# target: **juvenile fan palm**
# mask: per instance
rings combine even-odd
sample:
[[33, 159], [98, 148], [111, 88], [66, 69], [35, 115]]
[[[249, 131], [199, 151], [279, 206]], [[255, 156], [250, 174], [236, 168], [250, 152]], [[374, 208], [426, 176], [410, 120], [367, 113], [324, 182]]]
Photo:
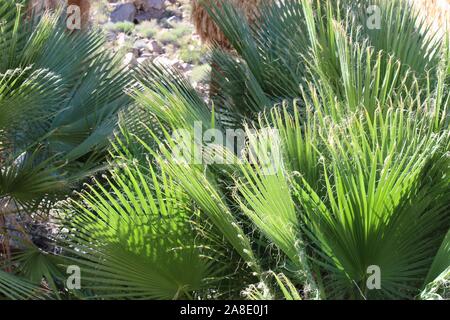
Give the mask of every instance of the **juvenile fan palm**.
[[79, 201], [69, 203], [65, 211], [64, 226], [73, 231], [65, 242], [64, 246], [70, 263], [80, 266], [82, 271], [82, 288], [86, 292], [86, 298], [151, 299], [181, 299], [193, 298], [214, 281], [214, 275], [220, 270], [214, 270], [213, 257], [210, 256], [213, 252], [195, 231], [199, 213], [193, 209], [185, 192], [159, 167], [149, 162], [137, 164], [120, 156], [116, 160], [119, 167], [113, 171], [111, 177], [102, 182], [98, 181], [83, 192]]
[[[439, 63], [439, 54], [442, 44], [438, 34], [429, 27], [408, 1], [399, 0], [391, 1], [378, 0], [342, 1], [318, 1], [283, 1], [262, 5], [259, 10], [259, 27], [253, 27], [242, 18], [242, 13], [228, 2], [220, 1], [220, 7], [213, 3], [206, 7], [212, 18], [229, 40], [238, 57], [219, 50], [212, 54], [213, 59], [220, 69], [215, 71], [220, 87], [220, 97], [217, 108], [232, 125], [239, 125], [244, 120], [254, 120], [257, 113], [277, 103], [302, 96], [302, 87], [308, 87], [308, 82], [323, 81], [329, 84], [333, 94], [339, 98], [345, 97], [345, 78], [349, 72], [348, 59], [355, 59], [354, 64], [366, 64], [368, 68], [373, 68], [373, 73], [367, 78], [354, 78], [363, 85], [357, 90], [364, 90], [365, 94], [373, 100], [377, 99], [378, 95], [370, 94], [368, 87], [381, 93], [395, 89], [399, 95], [403, 89], [402, 85], [413, 86], [411, 82], [403, 84], [393, 80], [405, 79], [407, 73], [414, 73], [423, 86], [428, 72], [434, 72]], [[367, 22], [368, 18], [367, 9], [375, 4], [381, 13], [380, 28], [372, 28]], [[344, 48], [339, 38], [349, 43]], [[437, 78], [432, 76], [429, 80], [434, 84]], [[359, 46], [361, 52], [354, 50], [353, 45]]]
[[[223, 52], [217, 52], [215, 58], [220, 60], [224, 99], [215, 103], [213, 111], [220, 110], [218, 119], [196, 100], [186, 85], [163, 72], [158, 74], [164, 85], [143, 84], [145, 88], [136, 95], [140, 104], [149, 108], [167, 127], [165, 137], [158, 136], [161, 154], [147, 146], [153, 156], [160, 157], [174, 181], [178, 181], [249, 265], [259, 265], [255, 275], [262, 279], [261, 266], [284, 270], [304, 297], [339, 298], [415, 298], [428, 281], [437, 275], [430, 276], [433, 260], [449, 228], [448, 187], [448, 64], [447, 43], [438, 40], [412, 12], [406, 2], [398, 1], [391, 5], [379, 2], [393, 18], [384, 17], [384, 23], [394, 30], [387, 38], [398, 37], [399, 47], [387, 47], [382, 31], [374, 33], [358, 26], [363, 4], [373, 3], [361, 0], [360, 7], [343, 5], [335, 10], [329, 0], [313, 4], [303, 2], [286, 2], [262, 9], [263, 27], [253, 31], [240, 17], [238, 11], [223, 2], [220, 16], [215, 6], [212, 14], [240, 56], [238, 60]], [[231, 166], [180, 164], [173, 160], [173, 152], [178, 146], [170, 132], [180, 128], [191, 130], [195, 120], [207, 129], [209, 117], [212, 127], [242, 126], [241, 121], [260, 119], [258, 123], [250, 122], [248, 126], [277, 128], [279, 137], [249, 136], [249, 145], [262, 140], [282, 155], [282, 161], [272, 175], [252, 162]], [[382, 271], [381, 290], [371, 291], [366, 285], [370, 265], [378, 265]], [[268, 241], [282, 252], [279, 257], [258, 256], [263, 241]], [[266, 240], [254, 242], [240, 230], [250, 230], [249, 220]], [[241, 226], [237, 237], [249, 243], [236, 241], [229, 231], [229, 225]], [[421, 38], [414, 36], [409, 44], [406, 35], [423, 28]], [[260, 111], [286, 100], [267, 115]], [[231, 194], [223, 191], [235, 187], [237, 191]], [[188, 139], [188, 148], [198, 142]], [[230, 213], [235, 217], [224, 224]], [[308, 29], [308, 34], [293, 32]]]
[[[130, 100], [123, 92], [127, 84], [131, 84], [127, 75], [119, 66], [115, 58], [103, 52], [102, 47], [104, 41], [99, 32], [88, 33], [82, 32], [73, 33], [66, 29], [64, 17], [44, 12], [38, 16], [27, 16], [22, 1], [0, 0], [0, 195], [2, 222], [6, 216], [26, 213], [41, 214], [47, 212], [55, 201], [65, 197], [81, 179], [102, 165], [108, 140], [115, 127], [119, 110], [127, 106]], [[27, 228], [9, 224], [7, 230], [3, 224], [0, 228], [1, 238], [5, 251], [2, 260], [6, 260], [5, 269], [14, 273], [0, 277], [7, 283], [13, 283], [17, 275], [17, 295], [13, 289], [8, 295], [4, 290], [0, 293], [10, 298], [38, 297], [42, 278], [54, 291], [58, 287], [53, 279], [60, 275], [52, 256], [43, 254], [34, 244], [27, 244], [20, 257], [12, 257], [9, 248], [10, 233], [27, 233]], [[16, 243], [26, 242], [27, 236], [14, 239]], [[12, 260], [18, 263], [11, 265]]]
[[[306, 232], [317, 242], [320, 248], [330, 259], [324, 265], [329, 274], [330, 296], [337, 296], [341, 294], [364, 298], [385, 297], [394, 298], [415, 296], [429, 269], [434, 255], [448, 229], [448, 181], [445, 177], [448, 169], [448, 158], [444, 153], [448, 146], [448, 131], [435, 136], [428, 126], [423, 127], [420, 120], [409, 114], [403, 115], [401, 111], [390, 111], [385, 118], [377, 117], [373, 123], [350, 119], [348, 127], [344, 124], [344, 130], [331, 128], [331, 133], [325, 136], [328, 142], [324, 143], [331, 159], [325, 156], [324, 173], [325, 198], [318, 192], [311, 189], [305, 180], [299, 183], [298, 199], [305, 217]], [[366, 289], [367, 269], [371, 264], [381, 267], [381, 290], [371, 291]], [[366, 124], [373, 129], [363, 128]]]
[[[213, 43], [225, 48], [229, 46], [229, 45], [225, 37], [215, 24], [204, 7], [205, 4], [208, 5], [207, 1], [203, 0], [191, 0], [192, 8], [192, 20], [197, 32], [200, 36], [202, 40], [208, 43]], [[233, 6], [235, 6], [243, 10], [247, 19], [254, 21], [257, 15], [258, 9], [261, 3], [261, 0], [239, 0], [237, 1], [232, 1]]]
[[[448, 235], [450, 224], [449, 189], [449, 132], [448, 127], [450, 51], [448, 39], [440, 39], [413, 13], [406, 1], [341, 1], [337, 7], [333, 1], [281, 1], [261, 9], [260, 28], [251, 28], [233, 7], [225, 3], [210, 8], [212, 16], [238, 54], [237, 58], [219, 50], [214, 53], [221, 66], [222, 97], [210, 108], [181, 76], [172, 70], [151, 64], [140, 67], [135, 77], [137, 84], [131, 93], [139, 113], [124, 118], [125, 128], [111, 153], [111, 167], [105, 176], [93, 179], [77, 197], [65, 203], [61, 224], [68, 233], [60, 241], [63, 251], [61, 257], [46, 260], [35, 273], [30, 272], [30, 261], [36, 261], [36, 252], [20, 255], [15, 260], [23, 264], [20, 274], [35, 278], [45, 276], [59, 258], [81, 267], [82, 289], [72, 294], [85, 298], [235, 298], [240, 290], [250, 298], [318, 299], [360, 299], [435, 298], [447, 295], [449, 262]], [[245, 129], [244, 150], [237, 150], [229, 138], [215, 140], [203, 138], [204, 130], [215, 129], [224, 134], [230, 126]], [[363, 22], [365, 6], [376, 3], [383, 7], [382, 30], [367, 29]], [[367, 284], [372, 266], [379, 266], [381, 287], [373, 290]], [[30, 88], [43, 88], [27, 83], [20, 98], [29, 96]], [[4, 82], [9, 83], [12, 74], [23, 75], [21, 67], [11, 72]], [[51, 78], [53, 74], [37, 73], [36, 78]], [[230, 162], [213, 162], [223, 158]]]
[[[267, 116], [262, 115], [258, 127], [275, 126], [280, 137], [269, 142], [273, 150], [279, 148], [283, 158], [276, 171], [268, 175], [252, 162], [226, 169], [235, 178], [240, 197], [234, 197], [214, 191], [232, 187], [230, 180], [220, 179], [215, 165], [207, 166], [175, 162], [171, 151], [177, 146], [173, 137], [166, 133], [167, 147], [162, 147], [162, 162], [174, 180], [179, 182], [208, 216], [220, 211], [213, 208], [212, 203], [226, 204], [237, 202], [244, 213], [270, 242], [280, 249], [286, 259], [291, 278], [302, 286], [318, 289], [321, 298], [413, 298], [419, 293], [435, 255], [449, 227], [448, 204], [448, 158], [445, 153], [448, 149], [449, 137], [444, 116], [447, 112], [448, 100], [431, 98], [442, 91], [439, 86], [423, 100], [420, 93], [410, 92], [404, 102], [391, 94], [374, 109], [356, 105], [349, 109], [348, 103], [335, 100], [333, 104], [322, 106], [319, 98], [305, 105], [306, 113], [300, 116], [300, 107], [277, 107]], [[160, 99], [138, 99], [144, 105], [148, 105], [156, 114], [168, 107], [184, 119], [183, 113], [177, 113], [178, 107], [184, 99], [182, 94], [166, 94]], [[366, 290], [367, 269], [371, 265], [380, 265], [382, 272], [382, 291]], [[242, 255], [249, 263], [267, 264], [267, 258], [256, 256], [250, 260]], [[226, 224], [218, 229], [233, 243], [226, 231]], [[309, 96], [313, 97], [316, 91], [323, 88], [311, 86]], [[203, 112], [195, 107], [189, 111], [188, 119], [197, 112]], [[176, 123], [189, 129], [189, 121], [181, 120]], [[147, 147], [150, 153], [157, 157], [157, 152]], [[221, 220], [230, 213], [223, 211]], [[255, 143], [250, 133], [249, 144]], [[361, 73], [362, 64], [355, 69]], [[267, 139], [263, 135], [255, 139]], [[412, 101], [417, 107], [411, 108]]]
[[22, 2], [9, 0], [1, 0], [0, 5], [0, 14], [2, 21], [0, 28], [0, 105], [1, 112], [0, 119], [2, 126], [0, 132], [0, 161], [2, 168], [0, 175], [0, 198], [8, 197], [22, 207], [34, 208], [45, 205], [44, 199], [55, 195], [65, 190], [88, 170], [98, 165], [102, 150], [114, 128], [118, 111], [129, 103], [129, 99], [122, 92], [129, 80], [126, 75], [118, 66], [115, 59], [102, 51], [103, 39], [97, 31], [89, 34], [82, 32], [72, 33], [66, 29], [64, 21], [58, 15], [45, 13], [41, 16], [25, 18]]
[[[277, 36], [277, 40], [290, 45], [284, 54], [293, 61], [286, 64], [278, 53], [276, 62], [267, 58], [275, 50], [287, 49], [278, 42], [270, 43], [271, 35], [276, 34], [276, 29], [267, 27], [256, 31], [249, 28], [239, 17], [239, 13], [225, 4], [216, 19], [243, 60], [238, 61], [222, 52], [215, 56], [224, 63], [224, 99], [235, 99], [236, 109], [231, 105], [219, 118], [255, 119], [258, 112], [285, 97], [289, 101], [299, 98], [294, 106], [275, 111], [257, 127], [276, 126], [281, 136], [279, 147], [284, 157], [281, 171], [274, 176], [267, 176], [251, 163], [237, 170], [237, 183], [241, 196], [237, 200], [243, 211], [265, 236], [284, 253], [296, 281], [304, 286], [317, 284], [321, 297], [383, 298], [414, 297], [419, 293], [433, 259], [449, 227], [447, 198], [448, 142], [447, 122], [448, 100], [445, 71], [449, 67], [440, 63], [442, 42], [425, 40], [435, 37], [432, 32], [402, 47], [385, 48], [381, 32], [374, 34], [354, 26], [361, 11], [334, 11], [329, 1], [313, 7], [306, 1], [284, 3], [263, 11], [261, 16], [272, 14], [273, 19], [264, 19], [269, 24], [289, 24], [293, 28], [287, 37]], [[384, 20], [395, 30], [402, 30], [390, 36], [401, 37], [421, 28], [420, 22], [405, 3], [400, 1], [386, 7], [387, 12], [397, 18]], [[177, 166], [168, 160], [173, 178], [195, 193], [195, 201], [207, 202], [209, 191], [192, 185], [192, 166]], [[385, 275], [380, 292], [366, 289], [367, 269], [371, 264], [379, 264]], [[164, 118], [163, 110], [177, 105], [177, 93], [169, 100], [139, 100]], [[298, 30], [301, 22], [309, 32], [295, 43], [292, 30]], [[298, 74], [278, 70], [269, 76], [268, 71], [276, 67], [291, 71], [293, 66], [298, 66]], [[413, 66], [408, 60], [409, 45], [415, 48]], [[283, 90], [283, 94], [274, 94], [272, 84]], [[258, 42], [254, 40], [259, 32], [267, 34]], [[313, 15], [314, 10], [324, 10], [324, 15]], [[208, 180], [213, 180], [212, 172], [206, 169]], [[306, 19], [293, 19], [294, 12]], [[171, 153], [163, 150], [163, 155], [169, 159]], [[238, 104], [246, 106], [247, 110], [237, 109]], [[391, 56], [377, 50], [387, 50]]]

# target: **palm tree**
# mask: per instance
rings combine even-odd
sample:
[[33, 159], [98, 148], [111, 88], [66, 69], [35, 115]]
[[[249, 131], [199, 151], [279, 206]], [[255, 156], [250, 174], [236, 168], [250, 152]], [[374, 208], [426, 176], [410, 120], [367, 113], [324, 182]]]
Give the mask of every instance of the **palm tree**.
[[[130, 103], [130, 99], [123, 92], [130, 79], [116, 59], [103, 51], [103, 37], [97, 32], [72, 34], [66, 31], [64, 17], [46, 12], [39, 16], [27, 18], [22, 1], [2, 0], [0, 4], [0, 15], [2, 19], [0, 30], [0, 113], [0, 194], [1, 204], [0, 213], [3, 223], [6, 218], [20, 214], [45, 214], [54, 202], [66, 196], [84, 177], [100, 167], [106, 154], [105, 150], [118, 118], [119, 111]], [[2, 226], [2, 239], [7, 257], [10, 258], [8, 240], [12, 225]]]
[[[223, 48], [229, 48], [229, 44], [226, 37], [221, 30], [216, 24], [207, 9], [207, 7], [211, 7], [211, 3], [216, 3], [219, 1], [199, 0], [191, 0], [192, 10], [192, 20], [196, 29], [196, 32], [200, 35], [201, 39], [207, 43], [213, 44], [214, 43]], [[450, 4], [448, 0], [410, 0], [419, 11], [425, 9], [426, 15], [429, 17], [434, 17], [431, 20], [438, 18], [438, 25], [442, 27], [450, 21]], [[235, 7], [242, 11], [244, 15], [252, 25], [256, 23], [259, 15], [258, 12], [260, 7], [265, 3], [271, 3], [273, 0], [246, 0], [242, 1], [234, 0], [229, 2]]]
[[[91, 181], [71, 198], [53, 207], [60, 215], [59, 227], [64, 231], [57, 240], [63, 252], [42, 257], [34, 247], [13, 258], [19, 277], [0, 273], [0, 292], [10, 298], [63, 294], [79, 298], [162, 299], [172, 298], [191, 299], [237, 298], [268, 299], [354, 299], [443, 298], [448, 296], [449, 262], [449, 155], [450, 137], [448, 120], [450, 68], [449, 40], [432, 30], [405, 0], [386, 1], [376, 0], [341, 1], [339, 8], [333, 0], [317, 1], [288, 1], [261, 7], [259, 13], [263, 21], [256, 31], [231, 3], [221, 2], [209, 12], [233, 48], [233, 53], [218, 49], [215, 53], [221, 64], [221, 73], [217, 75], [224, 90], [212, 109], [182, 76], [169, 68], [151, 64], [141, 66], [134, 74], [137, 84], [128, 90], [136, 103], [132, 113], [127, 113], [111, 146], [108, 170]], [[245, 131], [245, 144], [240, 153], [224, 141], [199, 138], [195, 134], [199, 129], [225, 133], [234, 127]], [[79, 265], [84, 275], [81, 290], [62, 290], [61, 265]], [[382, 31], [367, 28], [365, 7], [375, 3], [381, 6]], [[369, 284], [374, 267], [379, 270], [376, 291]], [[51, 292], [33, 291], [44, 277]], [[202, 146], [202, 162], [192, 162], [191, 158]], [[225, 155], [228, 162], [214, 161]]]
[[[294, 2], [262, 9], [260, 15], [268, 18], [256, 34], [231, 4], [221, 3], [223, 12], [211, 15], [239, 55], [239, 59], [225, 52], [219, 52], [226, 73], [222, 77], [227, 105], [217, 105], [211, 110], [179, 74], [156, 65], [143, 66], [137, 77], [141, 85], [132, 92], [136, 101], [149, 118], [141, 127], [134, 124], [124, 130], [114, 149], [114, 177], [106, 182], [95, 182], [83, 195], [82, 200], [71, 202], [61, 210], [69, 217], [65, 222], [73, 230], [65, 250], [70, 263], [76, 261], [89, 275], [86, 296], [91, 297], [174, 298], [236, 298], [242, 289], [250, 298], [342, 298], [363, 299], [410, 298], [436, 296], [437, 286], [448, 285], [448, 231], [450, 226], [448, 198], [448, 109], [449, 45], [424, 25], [405, 1], [383, 3], [383, 32], [365, 29], [359, 4], [349, 2], [337, 9], [331, 0], [320, 3]], [[240, 158], [225, 143], [204, 145], [205, 160], [223, 153], [235, 160], [228, 164], [210, 162], [190, 163], [188, 151], [184, 160], [173, 156], [181, 144], [194, 151], [199, 142], [192, 133], [180, 140], [176, 130], [193, 133], [195, 123], [206, 129], [213, 127], [223, 132], [231, 127], [245, 128], [247, 135], [246, 157]], [[212, 274], [206, 268], [190, 274], [205, 280], [179, 279], [176, 266], [166, 267], [166, 272], [149, 267], [175, 261], [187, 269], [186, 260], [177, 253], [181, 248], [188, 249], [194, 259], [205, 258], [211, 261]], [[268, 171], [263, 162], [265, 156], [251, 153], [259, 145], [269, 146], [272, 154], [282, 155], [277, 166]], [[159, 211], [166, 236], [156, 243], [144, 241], [147, 234], [153, 234], [151, 218]], [[381, 290], [371, 290], [367, 284], [371, 265], [381, 269]], [[180, 220], [192, 227], [197, 240], [194, 245], [167, 217]], [[183, 210], [169, 205], [174, 198]], [[292, 30], [307, 30], [303, 34]], [[178, 241], [188, 243], [180, 247]]]

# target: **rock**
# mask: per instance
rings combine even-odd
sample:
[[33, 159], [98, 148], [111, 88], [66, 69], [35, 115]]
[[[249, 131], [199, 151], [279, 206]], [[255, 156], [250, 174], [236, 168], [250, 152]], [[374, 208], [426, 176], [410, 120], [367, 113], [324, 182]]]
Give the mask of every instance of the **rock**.
[[181, 61], [177, 59], [173, 59], [171, 63], [171, 66], [179, 70], [183, 69], [182, 68], [182, 63]]
[[138, 9], [137, 20], [142, 21], [154, 19], [160, 19], [164, 15], [165, 9], [165, 0], [134, 0], [134, 6]]
[[149, 20], [154, 19], [159, 19], [163, 17], [166, 10], [162, 9], [149, 8], [148, 10], [144, 11], [142, 10], [138, 11], [138, 16], [141, 21]]
[[141, 49], [146, 49], [147, 47], [147, 43], [148, 41], [140, 39], [140, 40], [135, 41], [133, 47], [134, 49], [143, 50]]
[[151, 52], [159, 54], [163, 53], [164, 51], [163, 49], [158, 42], [159, 41], [153, 40], [151, 40], [147, 45], [148, 50]]
[[110, 32], [112, 31], [106, 33], [106, 37], [107, 41], [112, 42], [112, 41], [116, 41], [117, 34], [114, 32]]
[[174, 15], [174, 16], [169, 17], [166, 21], [167, 23], [171, 25], [176, 22], [180, 22], [182, 19], [179, 17]]
[[144, 52], [141, 54], [141, 58], [151, 58], [154, 56], [150, 53], [148, 52]]
[[184, 19], [182, 18], [190, 19], [190, 13], [189, 13], [185, 11], [183, 12], [182, 10], [178, 9], [173, 9], [175, 10], [170, 10], [170, 15], [174, 16], [181, 20]]
[[116, 39], [118, 47], [122, 47], [125, 44], [126, 40], [126, 34], [122, 32], [118, 34]]
[[168, 60], [162, 59], [163, 64], [170, 66], [182, 72], [186, 72], [192, 69], [192, 67], [190, 64], [186, 63], [181, 60], [177, 59], [166, 59]]
[[152, 9], [163, 10], [165, 9], [165, 0], [134, 0], [134, 6], [135, 4], [136, 8], [141, 9], [148, 12], [149, 11]]
[[137, 64], [137, 61], [135, 57], [134, 53], [130, 52], [125, 55], [125, 56], [122, 63], [127, 66], [132, 66]]
[[164, 10], [166, 6], [165, 5], [166, 0], [144, 0], [144, 9], [148, 8], [152, 8], [160, 10]]
[[174, 59], [173, 61], [172, 59], [170, 65], [176, 69], [182, 72], [187, 72], [191, 70], [192, 70], [192, 66], [190, 64], [186, 63], [181, 60], [177, 59]]
[[170, 67], [172, 67], [179, 61], [170, 59], [167, 56], [161, 55], [154, 59], [154, 63], [163, 66]]
[[136, 48], [132, 48], [132, 52], [135, 57], [139, 57], [140, 56], [141, 50]]
[[55, 234], [55, 225], [52, 224], [51, 217], [52, 213], [50, 212], [48, 216], [44, 217], [42, 215], [33, 213], [27, 214], [21, 214], [23, 208], [11, 201], [7, 201], [4, 199], [0, 199], [0, 212], [2, 212], [2, 224], [0, 227], [0, 243], [8, 246], [11, 251], [22, 250], [30, 247], [28, 243], [30, 241], [39, 248], [47, 252], [54, 252], [55, 247], [52, 241]]
[[[135, 16], [135, 20], [139, 23], [143, 22], [144, 21], [149, 21], [154, 18], [154, 17], [153, 16], [155, 15], [151, 12], [138, 11], [137, 15]], [[159, 19], [157, 18], [155, 18], [155, 19]]]
[[181, 63], [180, 68], [180, 70], [184, 71], [182, 72], [187, 72], [192, 70], [192, 68], [193, 68], [191, 64], [187, 63]]
[[123, 4], [117, 5], [114, 10], [111, 14], [110, 18], [113, 23], [122, 21], [126, 21], [133, 22], [135, 18], [136, 13], [136, 9], [133, 3], [125, 3]]

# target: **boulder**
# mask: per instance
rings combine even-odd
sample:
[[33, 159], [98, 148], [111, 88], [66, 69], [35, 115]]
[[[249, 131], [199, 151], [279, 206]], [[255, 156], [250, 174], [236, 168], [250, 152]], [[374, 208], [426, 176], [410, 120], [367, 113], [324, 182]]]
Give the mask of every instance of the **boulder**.
[[140, 58], [153, 58], [153, 55], [151, 53], [147, 52], [144, 51], [141, 55]]
[[154, 59], [154, 63], [164, 67], [172, 67], [178, 62], [175, 60], [173, 60], [163, 55], [161, 55]]
[[153, 18], [153, 14], [149, 12], [139, 11], [138, 11], [135, 17], [135, 21], [136, 19], [137, 23], [140, 23], [144, 21], [149, 21]]
[[164, 52], [164, 50], [156, 40], [150, 40], [147, 45], [147, 47], [150, 52], [160, 54]]
[[134, 0], [134, 5], [135, 3], [136, 8], [141, 9], [145, 11], [149, 11], [151, 9], [164, 10], [165, 8], [165, 0]]
[[126, 42], [126, 34], [122, 32], [118, 34], [116, 39], [117, 43], [117, 46], [120, 47], [124, 46]]
[[111, 14], [110, 18], [113, 23], [124, 21], [126, 21], [133, 22], [135, 18], [136, 12], [136, 8], [134, 4], [132, 3], [125, 3], [123, 4], [117, 5]]
[[148, 8], [152, 8], [156, 9], [161, 10], [165, 9], [165, 0], [144, 0], [144, 10], [146, 10]]
[[140, 64], [141, 64], [148, 60], [148, 57], [140, 57], [138, 58], [137, 59], [137, 63]]
[[126, 66], [132, 66], [137, 64], [137, 61], [134, 53], [130, 52], [125, 55], [125, 56], [122, 63]]
[[159, 19], [164, 15], [165, 9], [165, 0], [134, 0], [134, 4], [138, 11], [139, 12], [137, 16], [139, 21], [155, 19]]
[[154, 19], [159, 19], [163, 16], [165, 12], [163, 8], [162, 10], [152, 8], [147, 11], [139, 10], [135, 18], [138, 22], [147, 21]]
[[188, 72], [192, 70], [193, 68], [193, 66], [191, 64], [184, 62], [180, 64], [179, 65], [178, 69], [184, 72]]
[[133, 48], [136, 49], [140, 50], [148, 48], [147, 47], [147, 43], [148, 41], [141, 39], [137, 40], [136, 40], [133, 45]]

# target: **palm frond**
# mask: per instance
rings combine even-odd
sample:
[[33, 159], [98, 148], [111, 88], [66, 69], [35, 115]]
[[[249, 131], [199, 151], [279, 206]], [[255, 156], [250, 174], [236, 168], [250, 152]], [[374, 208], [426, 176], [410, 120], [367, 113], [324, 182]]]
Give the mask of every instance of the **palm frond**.
[[10, 299], [15, 300], [40, 299], [44, 299], [46, 296], [45, 292], [40, 288], [32, 283], [15, 275], [0, 270], [0, 294]]
[[[371, 297], [410, 297], [415, 295], [418, 285], [425, 277], [433, 255], [440, 243], [443, 225], [448, 225], [448, 205], [445, 200], [448, 181], [445, 177], [448, 159], [443, 152], [448, 144], [448, 133], [433, 134], [430, 124], [430, 116], [418, 120], [418, 115], [399, 110], [392, 110], [383, 116], [380, 112], [372, 122], [368, 114], [356, 115], [337, 127], [329, 127], [323, 137], [323, 145], [329, 158], [324, 165], [324, 177], [327, 196], [322, 198], [304, 179], [298, 186], [298, 195], [307, 226], [305, 230], [319, 247], [327, 257], [324, 267], [333, 277], [329, 283], [333, 283], [331, 295], [349, 294], [354, 296]], [[382, 269], [381, 290], [371, 291], [366, 288], [367, 268], [371, 265], [377, 265]]]
[[146, 168], [129, 163], [120, 163], [121, 167], [102, 183], [98, 182], [88, 188], [81, 196], [79, 201], [71, 201], [65, 211], [67, 215], [65, 226], [77, 232], [70, 235], [65, 246], [68, 264], [81, 266], [82, 290], [92, 291], [91, 298], [142, 299], [170, 299], [193, 298], [196, 292], [205, 288], [209, 281], [213, 281], [214, 271], [212, 262], [208, 255], [208, 248], [197, 243], [191, 220], [198, 214], [189, 207], [188, 199], [183, 190], [175, 185], [170, 177], [160, 169], [156, 170], [150, 162]]

